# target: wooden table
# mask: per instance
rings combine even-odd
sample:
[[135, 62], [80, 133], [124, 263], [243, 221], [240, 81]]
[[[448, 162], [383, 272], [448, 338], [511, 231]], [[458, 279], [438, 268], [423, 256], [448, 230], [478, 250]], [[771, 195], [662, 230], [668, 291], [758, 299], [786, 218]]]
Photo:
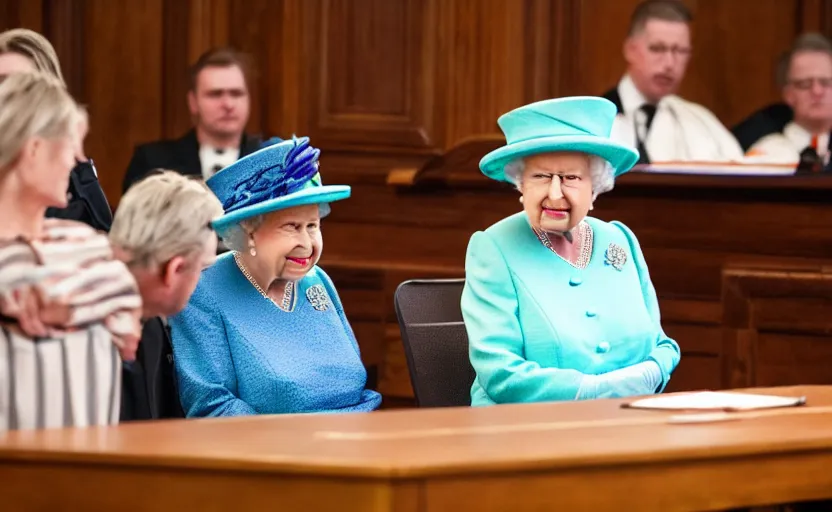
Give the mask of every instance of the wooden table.
[[619, 400], [506, 406], [477, 409], [405, 410], [345, 415], [309, 415], [172, 421], [90, 429], [13, 432], [0, 439], [0, 491], [4, 510], [55, 510], [71, 502], [73, 510], [190, 510], [209, 511], [314, 510], [365, 511], [618, 510], [641, 511], [708, 510], [832, 497], [832, 387], [792, 387], [759, 391], [808, 396], [806, 407], [738, 414], [743, 420], [706, 424], [668, 424], [670, 413], [621, 409]]

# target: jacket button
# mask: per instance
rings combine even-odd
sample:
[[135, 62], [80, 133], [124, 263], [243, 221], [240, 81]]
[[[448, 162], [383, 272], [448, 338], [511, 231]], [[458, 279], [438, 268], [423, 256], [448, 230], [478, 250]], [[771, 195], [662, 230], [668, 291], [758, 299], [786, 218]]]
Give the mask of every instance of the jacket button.
[[608, 342], [604, 341], [604, 342], [599, 343], [596, 348], [597, 352], [600, 353], [607, 353], [610, 349], [610, 345]]
[[580, 276], [572, 276], [570, 279], [569, 284], [572, 286], [577, 286], [581, 284], [582, 280]]

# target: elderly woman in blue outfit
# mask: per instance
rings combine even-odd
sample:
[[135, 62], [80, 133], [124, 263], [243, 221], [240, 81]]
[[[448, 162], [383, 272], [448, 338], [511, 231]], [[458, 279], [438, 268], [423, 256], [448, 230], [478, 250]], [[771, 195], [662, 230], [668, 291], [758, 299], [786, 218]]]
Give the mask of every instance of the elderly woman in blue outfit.
[[223, 204], [225, 214], [212, 224], [231, 251], [219, 257], [212, 267], [204, 271], [188, 306], [170, 321], [175, 364], [183, 409], [188, 417], [229, 416], [260, 414], [371, 411], [379, 407], [381, 395], [365, 388], [367, 375], [360, 357], [359, 348], [336, 291], [328, 275], [316, 265], [322, 250], [320, 221], [329, 211], [329, 203], [350, 197], [349, 186], [323, 186], [318, 171], [319, 150], [310, 146], [307, 137], [277, 142], [243, 158], [214, 175], [206, 182]]
[[508, 143], [485, 156], [479, 164], [483, 173], [492, 179], [514, 183], [519, 189], [524, 210], [472, 235], [466, 256], [466, 281], [461, 303], [470, 345], [470, 360], [477, 374], [470, 393], [473, 406], [507, 403], [576, 400], [653, 394], [663, 390], [680, 359], [679, 346], [663, 332], [656, 295], [637, 238], [626, 226], [618, 222], [606, 222], [587, 216], [597, 195], [612, 188], [614, 178], [630, 169], [637, 162], [638, 152], [609, 139], [617, 109], [611, 102], [594, 96], [548, 100], [521, 107], [502, 116], [498, 121]]

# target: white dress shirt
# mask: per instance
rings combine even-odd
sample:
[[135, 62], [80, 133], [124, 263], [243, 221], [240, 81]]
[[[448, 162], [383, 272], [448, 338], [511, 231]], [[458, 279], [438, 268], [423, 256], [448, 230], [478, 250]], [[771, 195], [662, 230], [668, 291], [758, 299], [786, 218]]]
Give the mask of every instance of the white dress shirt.
[[824, 162], [829, 162], [829, 153], [828, 149], [830, 133], [813, 134], [795, 122], [789, 122], [781, 132], [767, 135], [760, 139], [750, 148], [748, 153], [756, 158], [766, 162], [774, 163], [797, 164], [800, 159], [800, 153], [812, 144], [812, 140], [816, 136], [817, 152]]
[[203, 178], [207, 180], [220, 170], [232, 164], [238, 160], [240, 152], [238, 148], [217, 148], [207, 145], [200, 145], [199, 156]]

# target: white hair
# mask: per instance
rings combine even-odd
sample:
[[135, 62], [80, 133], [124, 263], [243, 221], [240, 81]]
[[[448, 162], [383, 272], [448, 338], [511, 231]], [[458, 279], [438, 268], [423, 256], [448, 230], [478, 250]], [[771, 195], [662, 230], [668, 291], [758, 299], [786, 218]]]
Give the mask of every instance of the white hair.
[[245, 252], [248, 248], [250, 234], [257, 230], [263, 223], [266, 216], [261, 214], [245, 219], [238, 223], [233, 224], [219, 231], [219, 235], [225, 247], [232, 251]]
[[222, 205], [205, 184], [172, 171], [165, 171], [152, 175], [133, 185], [122, 198], [117, 209], [109, 235], [111, 243], [130, 254], [132, 264], [148, 267], [166, 263], [176, 256], [189, 257], [202, 251], [209, 236], [214, 236], [210, 222], [223, 214]]
[[[608, 161], [596, 155], [587, 155], [589, 162], [589, 170], [592, 182], [592, 197], [594, 201], [598, 195], [613, 189], [614, 185], [614, 169]], [[525, 161], [521, 158], [512, 161], [507, 164], [504, 169], [505, 175], [507, 180], [514, 184], [519, 191], [522, 184], [522, 179], [525, 168]]]
[[[242, 252], [248, 250], [250, 236], [264, 223], [266, 214], [262, 214], [242, 220], [238, 223], [233, 224], [219, 231], [218, 234], [226, 248], [233, 251]], [[331, 209], [328, 203], [319, 203], [319, 213], [321, 220], [330, 213]]]

